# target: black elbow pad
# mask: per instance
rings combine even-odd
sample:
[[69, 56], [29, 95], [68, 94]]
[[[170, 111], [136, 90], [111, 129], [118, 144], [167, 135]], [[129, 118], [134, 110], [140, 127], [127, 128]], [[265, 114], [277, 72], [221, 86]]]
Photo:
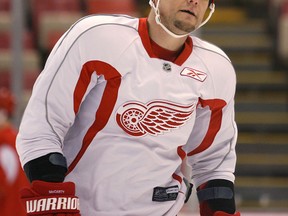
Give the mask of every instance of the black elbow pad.
[[67, 164], [66, 159], [62, 154], [58, 153], [51, 153], [44, 156], [35, 159], [28, 162], [24, 165], [24, 170], [27, 176], [30, 181], [31, 182], [35, 180], [40, 180], [50, 182], [63, 182], [67, 171]]

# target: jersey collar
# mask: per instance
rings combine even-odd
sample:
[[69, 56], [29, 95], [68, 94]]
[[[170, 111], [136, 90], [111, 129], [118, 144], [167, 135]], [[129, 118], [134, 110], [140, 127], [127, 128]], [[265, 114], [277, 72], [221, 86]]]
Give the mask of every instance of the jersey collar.
[[[152, 48], [151, 41], [148, 33], [148, 29], [147, 18], [140, 18], [139, 21], [139, 27], [138, 31], [144, 47], [146, 51], [151, 58], [160, 58], [160, 56], [157, 56], [154, 52]], [[185, 42], [184, 48], [180, 54], [178, 56], [173, 62], [173, 63], [178, 65], [181, 66], [188, 58], [191, 55], [193, 47], [193, 42], [191, 38], [189, 36]]]

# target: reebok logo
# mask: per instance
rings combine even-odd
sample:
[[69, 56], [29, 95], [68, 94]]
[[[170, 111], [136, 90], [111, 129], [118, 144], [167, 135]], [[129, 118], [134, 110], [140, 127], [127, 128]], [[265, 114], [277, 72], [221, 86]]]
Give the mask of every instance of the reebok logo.
[[52, 198], [44, 198], [36, 200], [27, 200], [26, 203], [26, 209], [27, 213], [38, 213], [36, 212], [45, 213], [51, 213], [55, 210], [57, 210], [57, 212], [63, 210], [80, 210], [79, 205], [79, 199], [75, 197], [62, 197], [54, 198], [56, 197]]
[[204, 82], [207, 77], [207, 74], [206, 73], [195, 69], [189, 68], [184, 68], [182, 72], [180, 73], [182, 76], [186, 76], [192, 78], [201, 82]]

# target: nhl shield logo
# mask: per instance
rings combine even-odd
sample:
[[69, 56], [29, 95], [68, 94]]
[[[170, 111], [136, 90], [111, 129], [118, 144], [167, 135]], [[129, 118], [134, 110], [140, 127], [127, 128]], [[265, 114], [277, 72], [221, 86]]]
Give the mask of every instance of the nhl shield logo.
[[162, 67], [164, 71], [169, 72], [173, 71], [172, 70], [171, 64], [165, 62], [164, 64], [163, 62], [163, 67]]

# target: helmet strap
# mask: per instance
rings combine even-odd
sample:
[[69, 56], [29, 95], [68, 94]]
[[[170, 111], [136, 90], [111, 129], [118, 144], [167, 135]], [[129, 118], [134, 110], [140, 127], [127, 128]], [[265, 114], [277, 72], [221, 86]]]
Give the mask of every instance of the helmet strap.
[[210, 19], [215, 11], [215, 4], [213, 2], [209, 5], [210, 11], [210, 12], [208, 16], [205, 20], [205, 21], [202, 22], [194, 31], [198, 29], [207, 23]]

